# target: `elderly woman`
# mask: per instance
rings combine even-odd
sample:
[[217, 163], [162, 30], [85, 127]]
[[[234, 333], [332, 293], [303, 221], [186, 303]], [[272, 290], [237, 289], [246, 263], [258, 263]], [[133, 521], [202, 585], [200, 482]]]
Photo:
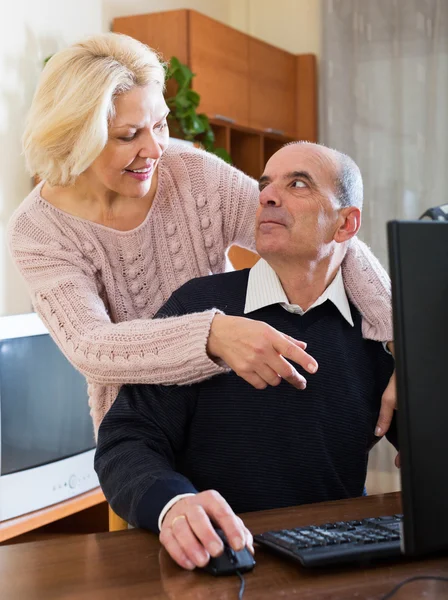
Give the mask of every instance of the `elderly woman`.
[[[100, 34], [55, 54], [44, 68], [32, 105], [24, 136], [24, 150], [29, 170], [43, 179], [14, 213], [8, 230], [11, 253], [28, 286], [34, 306], [65, 355], [87, 377], [92, 417], [96, 430], [123, 383], [189, 384], [223, 372], [229, 367], [257, 388], [278, 384], [282, 376], [300, 389], [307, 384], [286, 358], [312, 373], [318, 366], [302, 344], [260, 322], [224, 315], [215, 310], [177, 318], [151, 319], [174, 290], [191, 278], [225, 271], [227, 248], [234, 243], [250, 249], [254, 246], [254, 221], [258, 200], [257, 182], [207, 152], [176, 145], [168, 146], [167, 107], [163, 98], [164, 70], [156, 54], [137, 40], [118, 34]], [[389, 283], [387, 275], [365, 245], [356, 240], [346, 256], [343, 274], [350, 297], [364, 316], [364, 335], [377, 340], [391, 340]]]

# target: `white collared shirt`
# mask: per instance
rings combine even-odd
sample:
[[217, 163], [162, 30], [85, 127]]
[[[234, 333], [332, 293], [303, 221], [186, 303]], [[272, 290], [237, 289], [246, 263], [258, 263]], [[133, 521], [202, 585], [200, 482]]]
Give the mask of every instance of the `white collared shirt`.
[[264, 259], [260, 258], [254, 267], [250, 270], [246, 294], [246, 301], [244, 311], [244, 315], [264, 307], [274, 304], [280, 304], [286, 311], [302, 315], [329, 300], [336, 306], [341, 314], [353, 328], [354, 325], [349, 304], [344, 286], [341, 269], [339, 269], [334, 279], [319, 298], [305, 311], [298, 305], [290, 303], [286, 295], [278, 276], [274, 270]]

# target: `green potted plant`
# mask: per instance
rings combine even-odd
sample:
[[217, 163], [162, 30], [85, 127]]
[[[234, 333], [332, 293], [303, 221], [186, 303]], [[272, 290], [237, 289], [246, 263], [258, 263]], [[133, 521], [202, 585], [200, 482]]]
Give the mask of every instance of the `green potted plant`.
[[166, 70], [166, 76], [167, 80], [173, 79], [177, 84], [177, 91], [175, 95], [166, 98], [166, 101], [171, 111], [169, 117], [171, 131], [176, 135], [188, 141], [198, 142], [202, 146], [208, 151], [215, 154], [230, 164], [232, 159], [226, 150], [215, 146], [215, 136], [210, 124], [208, 117], [203, 113], [197, 112], [200, 102], [200, 97], [198, 93], [191, 88], [191, 82], [195, 74], [190, 70], [188, 66], [180, 62], [179, 59], [173, 56], [170, 60]]

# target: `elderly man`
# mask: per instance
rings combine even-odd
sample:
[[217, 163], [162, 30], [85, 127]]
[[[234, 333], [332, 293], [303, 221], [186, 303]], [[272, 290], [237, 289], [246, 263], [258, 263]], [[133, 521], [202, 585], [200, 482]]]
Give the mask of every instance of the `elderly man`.
[[[363, 493], [369, 451], [375, 440], [374, 432], [382, 396], [393, 371], [393, 360], [380, 343], [362, 339], [361, 316], [346, 297], [340, 267], [351, 239], [360, 229], [362, 201], [362, 180], [358, 167], [349, 157], [325, 147], [306, 143], [293, 143], [282, 148], [269, 161], [260, 180], [260, 203], [256, 219], [256, 241], [261, 260], [251, 269], [192, 280], [175, 292], [157, 316], [186, 314], [215, 307], [237, 319], [244, 315], [269, 324], [290, 336], [305, 341], [320, 367], [308, 380], [307, 389], [300, 391], [280, 379], [273, 370], [264, 378], [277, 386], [256, 390], [233, 372], [187, 387], [140, 385], [124, 386], [99, 429], [96, 467], [104, 493], [115, 511], [132, 524], [157, 532], [171, 556], [186, 569], [204, 565], [223, 549], [211, 523], [221, 526], [235, 551], [247, 544], [252, 550], [252, 537], [236, 513], [358, 496]], [[213, 339], [209, 339], [209, 352], [213, 353]]]

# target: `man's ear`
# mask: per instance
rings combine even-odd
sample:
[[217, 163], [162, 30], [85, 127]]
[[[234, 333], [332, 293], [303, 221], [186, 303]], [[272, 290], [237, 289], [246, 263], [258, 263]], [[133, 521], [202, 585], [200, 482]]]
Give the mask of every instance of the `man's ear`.
[[333, 239], [340, 244], [349, 240], [357, 234], [361, 225], [361, 212], [359, 208], [355, 207], [345, 207], [340, 212], [338, 226]]

